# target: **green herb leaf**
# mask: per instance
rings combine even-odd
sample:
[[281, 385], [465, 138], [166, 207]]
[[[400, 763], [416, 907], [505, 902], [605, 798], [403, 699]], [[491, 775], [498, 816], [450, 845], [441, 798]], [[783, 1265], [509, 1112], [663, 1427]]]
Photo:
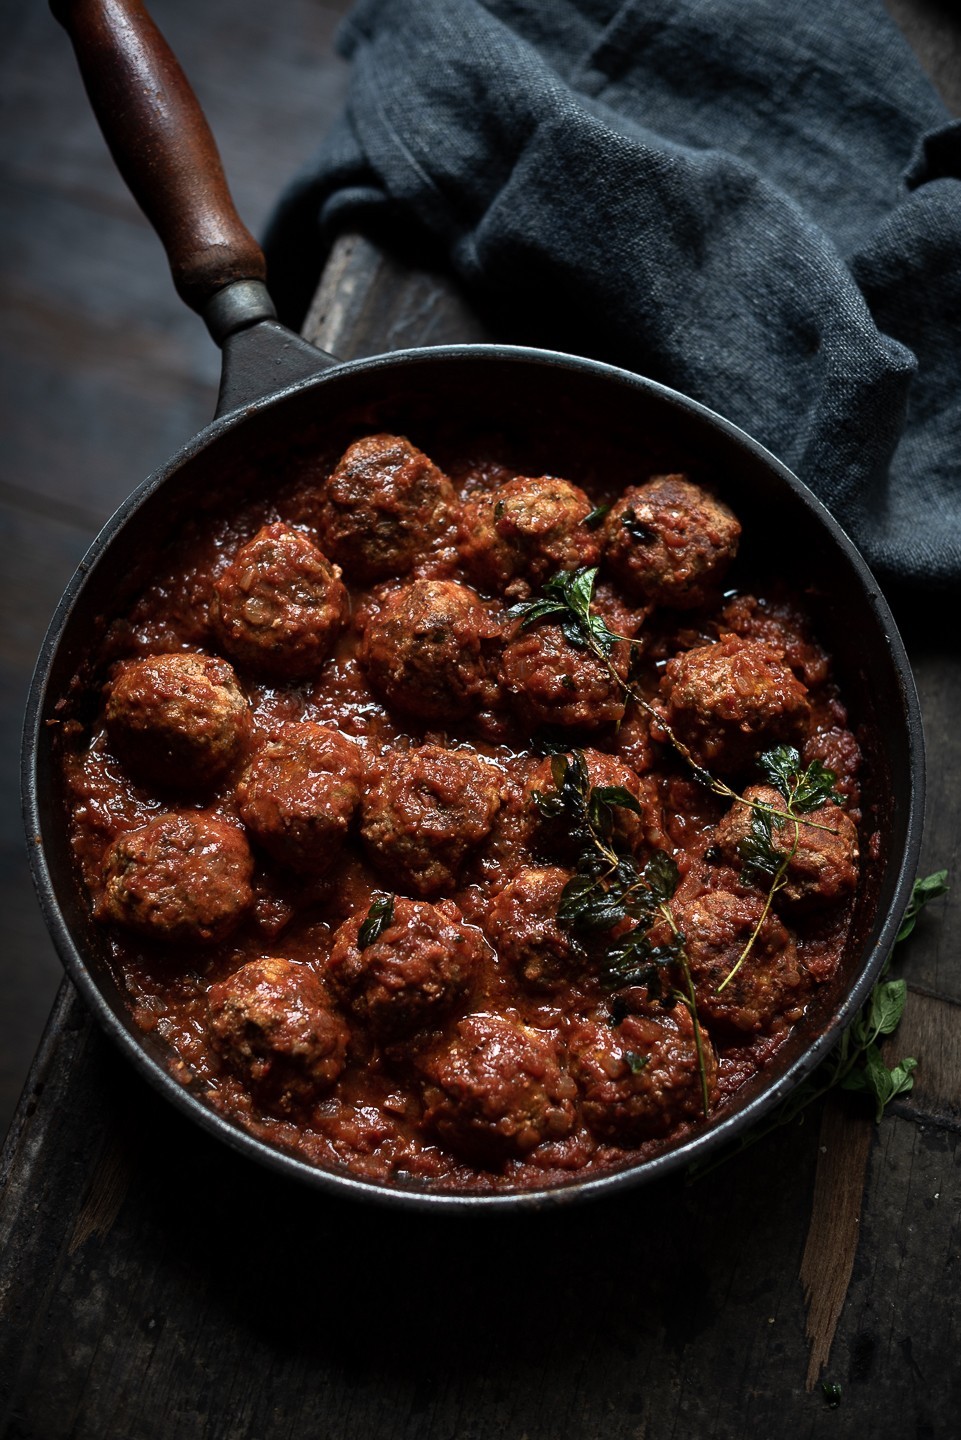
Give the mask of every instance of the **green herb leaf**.
[[583, 523], [586, 528], [592, 531], [598, 529], [603, 522], [610, 510], [610, 505], [605, 504], [598, 506], [585, 517]]
[[623, 1051], [623, 1057], [629, 1068], [632, 1075], [636, 1075], [641, 1073], [650, 1061], [651, 1057], [650, 1053], [644, 1055], [640, 1055], [632, 1051]]
[[365, 919], [359, 928], [357, 942], [359, 950], [365, 949], [376, 941], [393, 920], [394, 904], [394, 895], [388, 895], [373, 900]]
[[834, 1409], [840, 1407], [842, 1396], [842, 1388], [840, 1384], [831, 1382], [822, 1382], [822, 1391], [825, 1401], [829, 1408]]
[[639, 520], [633, 507], [627, 507], [622, 513], [621, 522], [625, 530], [630, 534], [633, 539], [642, 544], [651, 544], [657, 540], [657, 534], [651, 527]]
[[758, 765], [767, 780], [784, 798], [792, 815], [807, 814], [827, 803], [844, 803], [835, 790], [837, 778], [835, 773], [816, 760], [802, 770], [800, 753], [792, 746], [778, 746], [758, 756]]
[[603, 618], [591, 612], [598, 567], [584, 567], [574, 571], [558, 571], [544, 584], [542, 598], [513, 605], [507, 612], [511, 618], [520, 618], [522, 630], [544, 619], [556, 619], [569, 643], [576, 648], [593, 648], [608, 657], [620, 638], [610, 630]]
[[947, 893], [949, 887], [947, 882], [948, 870], [941, 870], [915, 881], [911, 897], [895, 940], [901, 941], [907, 938], [914, 929], [919, 915], [924, 906]]
[[907, 996], [907, 982], [903, 979], [880, 981], [872, 991], [867, 1008], [867, 1022], [874, 1036], [881, 1036], [893, 1033], [902, 1018]]
[[875, 1102], [875, 1119], [879, 1123], [886, 1107], [897, 1095], [911, 1091], [914, 1083], [913, 1073], [919, 1063], [912, 1057], [906, 1057], [889, 1070], [876, 1044], [870, 1043], [862, 1053], [862, 1063], [860, 1068], [851, 1070], [840, 1082], [842, 1088], [849, 1091], [865, 1092], [871, 1095]]
[[679, 872], [676, 862], [666, 852], [656, 851], [644, 868], [643, 875], [644, 881], [654, 897], [657, 904], [665, 904], [671, 900], [679, 882]]

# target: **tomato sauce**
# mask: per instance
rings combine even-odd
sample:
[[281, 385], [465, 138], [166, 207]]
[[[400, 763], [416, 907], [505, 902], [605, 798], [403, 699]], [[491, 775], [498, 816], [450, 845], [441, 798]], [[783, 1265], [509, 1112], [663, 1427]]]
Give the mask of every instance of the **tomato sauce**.
[[[582, 501], [553, 477], [521, 478], [499, 457], [476, 453], [440, 470], [412, 447], [400, 455], [365, 438], [355, 466], [316, 462], [274, 496], [197, 521], [128, 611], [109, 626], [95, 666], [103, 695], [92, 721], [65, 725], [64, 756], [75, 859], [139, 1027], [163, 1039], [172, 1073], [216, 1110], [264, 1141], [315, 1165], [378, 1181], [457, 1190], [530, 1189], [634, 1164], [713, 1120], [772, 1058], [840, 962], [853, 904], [858, 851], [850, 844], [837, 897], [824, 901], [817, 810], [804, 832], [811, 854], [797, 904], [783, 904], [718, 829], [746, 788], [766, 783], [755, 763], [735, 758], [713, 789], [701, 754], [736, 755], [726, 726], [755, 727], [754, 752], [793, 744], [801, 767], [828, 766], [850, 830], [859, 822], [859, 750], [824, 652], [797, 598], [731, 569], [735, 526], [710, 491], [644, 484], [612, 494], [601, 483]], [[590, 936], [556, 918], [586, 845], [543, 818], [574, 756], [586, 757], [586, 795], [627, 791], [608, 805], [615, 845], [643, 872], [652, 855], [669, 856], [677, 884], [644, 928], [670, 945], [672, 925], [687, 943], [697, 1000], [689, 1005], [677, 961], [662, 966], [662, 985], [615, 977], [605, 956], [635, 923], [628, 917]], [[211, 655], [231, 665], [250, 712], [233, 757], [203, 783], [145, 776], [106, 721], [111, 696], [134, 663], [166, 655]], [[192, 898], [175, 938], [109, 905], [110, 878], [139, 863], [117, 845], [174, 813], [230, 827], [250, 842], [249, 890], [206, 935]], [[245, 782], [259, 755], [306, 725], [338, 732], [356, 755], [357, 793], [329, 823], [333, 858], [293, 864], [243, 817]], [[302, 606], [319, 605], [331, 639], [289, 679], [281, 652], [263, 660], [274, 592], [251, 542], [268, 531], [272, 546], [317, 547], [327, 568], [299, 556], [297, 581], [276, 582]], [[232, 1045], [219, 1038], [210, 995], [264, 957], [280, 957], [303, 983], [273, 1031], [248, 1008]], [[598, 573], [590, 611], [609, 627], [611, 664], [530, 609], [575, 555]], [[731, 720], [708, 680], [697, 680], [704, 707], [683, 737], [682, 671], [692, 653], [713, 660], [727, 644], [755, 665]], [[375, 1007], [364, 966], [383, 941], [361, 939], [378, 903], [390, 906], [386, 984], [421, 985], [412, 1014]], [[298, 1060], [298, 1017], [321, 1003], [335, 1034], [313, 1072]], [[703, 583], [684, 546], [699, 514], [725, 560]], [[452, 972], [423, 948], [451, 953], [449, 926], [469, 932], [469, 961]], [[631, 568], [634, 548], [660, 548], [649, 591]], [[787, 827], [794, 870], [804, 857], [801, 833], [783, 813], [775, 819], [775, 849]], [[469, 755], [474, 772], [443, 787], [444, 755]], [[222, 618], [227, 609], [258, 630], [238, 645]], [[351, 507], [371, 491], [377, 512], [358, 526]], [[749, 691], [777, 672], [758, 710]], [[321, 601], [311, 584], [347, 587]], [[799, 697], [790, 715], [781, 694], [793, 687]], [[477, 780], [471, 811], [459, 796]], [[837, 837], [830, 809], [820, 831]], [[269, 1073], [298, 1079], [270, 1087]], [[423, 960], [429, 979], [409, 981]]]

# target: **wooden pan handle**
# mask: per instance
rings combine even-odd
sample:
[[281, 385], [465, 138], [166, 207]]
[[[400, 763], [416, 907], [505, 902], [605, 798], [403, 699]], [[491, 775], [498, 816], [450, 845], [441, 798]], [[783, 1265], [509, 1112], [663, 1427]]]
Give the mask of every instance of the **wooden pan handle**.
[[177, 291], [187, 304], [199, 312], [214, 293], [236, 280], [264, 280], [266, 269], [263, 253], [236, 213], [213, 136], [181, 68], [139, 0], [51, 0], [51, 9], [72, 40], [88, 95], [118, 169], [164, 245]]

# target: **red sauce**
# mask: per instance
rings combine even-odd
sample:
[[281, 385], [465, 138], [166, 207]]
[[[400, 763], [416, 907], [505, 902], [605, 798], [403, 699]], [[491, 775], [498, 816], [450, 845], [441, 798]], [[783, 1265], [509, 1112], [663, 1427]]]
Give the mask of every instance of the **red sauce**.
[[[411, 447], [365, 441], [334, 469], [318, 465], [281, 496], [187, 530], [174, 561], [110, 627], [96, 664], [105, 697], [91, 726], [66, 725], [65, 764], [77, 864], [140, 1026], [169, 1045], [172, 1072], [210, 1105], [260, 1138], [321, 1167], [445, 1188], [528, 1189], [635, 1163], [703, 1124], [703, 1089], [713, 1119], [775, 1054], [819, 989], [835, 976], [851, 916], [856, 850], [837, 861], [828, 897], [816, 820], [804, 833], [814, 854], [789, 903], [773, 903], [718, 828], [734, 802], [703, 784], [691, 762], [721, 767], [734, 792], [762, 782], [755, 756], [780, 743], [833, 767], [849, 820], [858, 822], [858, 751], [825, 654], [797, 600], [782, 593], [720, 592], [739, 526], [722, 505], [684, 480], [589, 496], [556, 478], [518, 482], [513, 470], [480, 453], [443, 473]], [[668, 908], [685, 934], [697, 995], [696, 1017], [670, 994], [684, 988], [676, 967], [664, 966], [661, 987], [615, 982], [604, 957], [633, 921], [589, 938], [556, 917], [584, 843], [541, 814], [533, 797], [559, 793], [545, 741], [585, 756], [592, 786], [626, 788], [634, 804], [613, 804], [613, 843], [643, 867], [653, 855], [671, 856], [679, 878]], [[600, 566], [594, 608], [619, 636], [607, 667], [544, 616], [522, 629], [510, 606], [532, 601], [573, 556]], [[218, 658], [182, 695], [165, 667], [131, 670], [149, 657], [200, 654]], [[201, 853], [206, 835], [215, 861], [202, 895], [194, 875], [180, 883], [184, 843]], [[249, 712], [222, 688], [212, 701], [189, 688], [219, 677], [231, 665]], [[150, 887], [172, 872], [175, 924], [165, 931]], [[150, 728], [158, 705], [194, 746]], [[660, 710], [661, 724], [624, 692], [626, 683]], [[288, 798], [296, 786], [314, 797], [293, 816]], [[754, 931], [748, 960], [717, 990]], [[170, 740], [169, 785], [156, 748]], [[223, 826], [240, 839], [221, 857]], [[359, 525], [352, 505], [379, 506]], [[616, 500], [607, 520], [593, 507]]]

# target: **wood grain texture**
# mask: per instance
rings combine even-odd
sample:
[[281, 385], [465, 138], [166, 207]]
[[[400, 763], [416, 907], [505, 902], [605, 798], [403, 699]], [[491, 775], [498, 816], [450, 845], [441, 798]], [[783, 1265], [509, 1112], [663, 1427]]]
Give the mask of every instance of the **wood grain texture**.
[[[93, 117], [67, 37], [38, 0], [8, 0], [0, 19], [0, 73], [5, 141], [0, 158], [0, 303], [5, 317], [0, 333], [0, 535], [0, 862], [0, 1133], [10, 1119], [62, 973], [34, 900], [25, 860], [19, 802], [19, 742], [25, 696], [35, 657], [57, 599], [89, 541], [124, 497], [211, 419], [216, 398], [219, 357], [201, 322], [186, 309], [173, 291], [162, 248], [123, 185]], [[282, 14], [249, 0], [150, 0], [149, 9], [174, 48], [210, 119], [241, 216], [253, 230], [260, 230], [282, 184], [311, 154], [342, 103], [347, 69], [333, 52], [333, 33], [350, 0], [284, 0]]]
[[819, 1138], [819, 1153], [812, 1200], [811, 1217], [799, 1271], [807, 1313], [805, 1333], [810, 1348], [806, 1380], [806, 1391], [811, 1392], [828, 1362], [835, 1333], [845, 1303], [857, 1249], [866, 1166], [872, 1140], [871, 1113], [854, 1112], [837, 1097], [830, 1096], [823, 1108]]
[[[961, 1253], [957, 1103], [960, 881], [943, 906], [926, 914], [898, 963], [913, 989], [899, 1041], [921, 1055], [917, 1087], [878, 1128], [859, 1126], [855, 1151], [835, 1155], [856, 1209], [856, 1158], [868, 1140], [858, 1242], [824, 1227], [841, 1181], [830, 1177], [816, 1113], [689, 1186], [677, 1180], [550, 1216], [439, 1220], [344, 1204], [283, 1181], [223, 1148], [168, 1109], [99, 1035], [70, 986], [64, 985], [0, 1164], [0, 1437], [18, 1440], [300, 1440], [317, 1435], [329, 1440], [557, 1440], [735, 1440], [757, 1436], [939, 1440], [954, 1431], [960, 1397], [957, 1359]], [[157, 280], [158, 248], [108, 173], [99, 171], [81, 110], [55, 146], [55, 90], [74, 81], [56, 61], [37, 7], [15, 0], [12, 44], [0, 59], [15, 115], [36, 117], [6, 169], [24, 206], [42, 197], [36, 225], [17, 220], [4, 283], [21, 301], [8, 367], [24, 406], [50, 417], [50, 394], [62, 394], [61, 435], [18, 415], [17, 469], [6, 476], [17, 560], [8, 604], [11, 684], [15, 685], [58, 564], [69, 565], [85, 529], [124, 493], [124, 471], [154, 446], [167, 455], [169, 434], [212, 398], [207, 343]], [[259, 93], [222, 147], [229, 175], [241, 159], [240, 210], [257, 224], [282, 172], [287, 116], [309, 116], [319, 64], [307, 53], [333, 11], [293, 0], [280, 28], [269, 13], [221, 0], [156, 0], [153, 7], [195, 82], [223, 140], [222, 114], [236, 108], [236, 74], [249, 72]], [[339, 244], [312, 322], [324, 345], [348, 357], [418, 342], [488, 337], [439, 278], [356, 242]], [[928, 870], [961, 860], [961, 659], [956, 636], [921, 607], [900, 604], [929, 734]], [[800, 1268], [813, 1212], [826, 1265], [854, 1262], [822, 1378], [843, 1386], [838, 1411], [805, 1388], [809, 1358]], [[50, 226], [67, 242], [80, 213], [79, 293], [56, 264]], [[32, 965], [40, 938], [27, 927], [19, 944]], [[106, 258], [118, 229], [131, 241], [117, 262]], [[23, 346], [37, 325], [39, 368]], [[110, 341], [128, 337], [130, 351], [118, 361]], [[69, 344], [57, 366], [59, 316]], [[11, 869], [8, 893], [22, 907], [23, 896]], [[99, 408], [117, 387], [113, 418]]]

